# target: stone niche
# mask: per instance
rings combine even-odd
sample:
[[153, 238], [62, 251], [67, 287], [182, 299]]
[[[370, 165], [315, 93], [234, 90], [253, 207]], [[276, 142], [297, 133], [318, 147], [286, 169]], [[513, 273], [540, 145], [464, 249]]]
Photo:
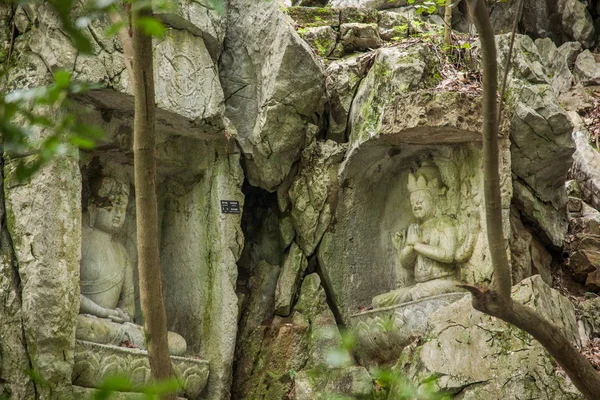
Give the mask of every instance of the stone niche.
[[[205, 398], [207, 391], [206, 386], [214, 365], [218, 377], [234, 352], [228, 341], [234, 342], [237, 306], [234, 292], [236, 264], [243, 241], [240, 225], [240, 214], [222, 214], [220, 200], [235, 200], [243, 206], [241, 187], [243, 178], [238, 155], [223, 136], [208, 136], [200, 128], [195, 138], [190, 124], [180, 135], [173, 134], [173, 127], [186, 125], [186, 119], [164, 125], [164, 119], [158, 123], [156, 146], [160, 257], [170, 345], [174, 372], [184, 386], [180, 395], [190, 399]], [[82, 261], [90, 258], [88, 247], [95, 245], [86, 242], [86, 233], [92, 220], [90, 201], [99, 192], [108, 198], [111, 194], [101, 190], [104, 180], [119, 181], [118, 185], [130, 189], [125, 194], [127, 207], [122, 225], [112, 236], [112, 240], [118, 242], [133, 270], [133, 286], [134, 312], [128, 310], [132, 321], [119, 325], [100, 318], [79, 316], [76, 337], [73, 381], [75, 385], [90, 388], [98, 387], [103, 378], [115, 372], [127, 377], [135, 384], [142, 385], [149, 382], [150, 372], [144, 345], [143, 332], [133, 326], [142, 322], [137, 281], [136, 215], [132, 144], [132, 119], [124, 104], [130, 101], [128, 96], [109, 91], [84, 98], [86, 122], [99, 124], [107, 134], [106, 141], [94, 150], [79, 154], [82, 179]], [[106, 109], [105, 99], [112, 97], [120, 108]], [[177, 117], [162, 110], [159, 114]], [[82, 267], [82, 295], [84, 274]]]
[[[340, 190], [334, 225], [324, 236], [317, 253], [324, 276], [346, 325], [352, 327], [358, 340], [358, 354], [364, 366], [394, 361], [404, 346], [415, 337], [425, 333], [428, 315], [464, 296], [455, 283], [482, 283], [490, 280], [492, 271], [486, 242], [481, 163], [481, 149], [480, 136], [474, 132], [440, 128], [422, 127], [378, 136], [354, 147], [341, 165], [339, 174]], [[506, 138], [501, 138], [503, 208], [507, 225], [511, 191], [509, 156]], [[415, 235], [433, 247], [418, 250], [413, 242]], [[423, 256], [426, 252], [433, 252], [443, 263]], [[431, 209], [428, 217], [418, 214], [427, 207]], [[410, 245], [404, 259], [399, 256]]]

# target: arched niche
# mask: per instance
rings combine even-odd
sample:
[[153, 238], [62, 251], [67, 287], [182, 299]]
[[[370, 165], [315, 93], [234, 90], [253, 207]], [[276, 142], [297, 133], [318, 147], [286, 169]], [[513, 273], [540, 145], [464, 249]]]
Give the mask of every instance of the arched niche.
[[[411, 208], [407, 186], [409, 172], [415, 171], [424, 160], [429, 160], [440, 169], [447, 190], [444, 201], [440, 201], [439, 208], [456, 221], [458, 236], [463, 243], [469, 235], [474, 235], [472, 249], [467, 260], [456, 264], [456, 278], [465, 282], [474, 283], [490, 280], [491, 272], [485, 237], [485, 218], [482, 200], [483, 196], [480, 135], [473, 132], [455, 129], [421, 127], [375, 137], [352, 149], [342, 164], [339, 171], [340, 193], [333, 225], [324, 236], [318, 250], [319, 263], [324, 276], [344, 321], [349, 324], [349, 316], [370, 307], [373, 297], [397, 288], [410, 285], [410, 279], [403, 275], [392, 239], [397, 232], [405, 232], [408, 226], [416, 221]], [[507, 142], [503, 139], [502, 151], [504, 199], [503, 203], [507, 216], [510, 202], [510, 171]]]

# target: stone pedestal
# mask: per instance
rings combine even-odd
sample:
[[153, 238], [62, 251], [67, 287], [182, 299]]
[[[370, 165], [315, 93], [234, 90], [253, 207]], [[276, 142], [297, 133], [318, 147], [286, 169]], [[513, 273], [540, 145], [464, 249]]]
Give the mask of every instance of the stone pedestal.
[[465, 296], [466, 292], [456, 292], [429, 297], [398, 305], [370, 310], [352, 315], [351, 320], [354, 334], [357, 340], [357, 353], [362, 365], [382, 364], [397, 361], [402, 349], [415, 339], [424, 335], [427, 329], [429, 316], [437, 310], [461, 299]]
[[[106, 378], [116, 375], [126, 378], [133, 386], [141, 388], [151, 383], [151, 371], [146, 351], [101, 344], [77, 340], [75, 348], [75, 361], [72, 378], [72, 384], [87, 388], [98, 388]], [[209, 374], [209, 361], [186, 357], [171, 356], [172, 365], [175, 376], [180, 381], [182, 388], [180, 395], [192, 399], [197, 399], [206, 385]]]

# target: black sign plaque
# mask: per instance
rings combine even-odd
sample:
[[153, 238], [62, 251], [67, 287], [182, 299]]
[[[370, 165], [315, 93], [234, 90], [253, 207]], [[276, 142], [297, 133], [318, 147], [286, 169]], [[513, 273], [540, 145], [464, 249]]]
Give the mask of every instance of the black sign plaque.
[[225, 214], [239, 214], [240, 210], [239, 201], [233, 200], [221, 200], [221, 212]]

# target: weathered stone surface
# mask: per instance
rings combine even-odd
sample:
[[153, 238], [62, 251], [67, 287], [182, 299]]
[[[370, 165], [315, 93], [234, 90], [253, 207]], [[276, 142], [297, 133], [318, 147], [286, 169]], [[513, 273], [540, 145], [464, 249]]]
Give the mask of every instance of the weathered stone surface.
[[[55, 158], [26, 183], [15, 182], [13, 164], [9, 163], [4, 166], [7, 223], [15, 253], [21, 285], [21, 301], [24, 337], [31, 367], [43, 380], [51, 382], [51, 386], [37, 387], [37, 395], [44, 400], [57, 396], [67, 396], [70, 391], [70, 378], [73, 366], [73, 350], [75, 338], [75, 320], [79, 307], [79, 263], [81, 248], [81, 178], [76, 156], [71, 153], [66, 157]], [[48, 210], [54, 210], [49, 215]]]
[[[98, 388], [109, 377], [117, 375], [126, 379], [134, 386], [141, 388], [151, 383], [152, 379], [147, 352], [142, 350], [111, 346], [77, 340], [75, 347], [75, 352], [73, 372], [73, 384], [90, 388]], [[182, 386], [181, 393], [190, 398], [197, 398], [203, 390], [208, 380], [209, 372], [209, 365], [208, 361], [195, 358], [190, 358], [171, 356], [173, 371]]]
[[531, 247], [532, 235], [524, 226], [516, 210], [511, 210], [510, 220], [511, 222], [511, 227], [510, 248], [512, 272], [512, 282], [517, 283], [527, 277], [532, 275]]
[[286, 13], [299, 25], [305, 27], [313, 27], [322, 26], [339, 27], [340, 23], [340, 13], [339, 9], [328, 7], [319, 8], [317, 7], [290, 7], [286, 9]]
[[[510, 122], [511, 160], [517, 206], [522, 216], [543, 231], [547, 239], [556, 246], [561, 246], [566, 228], [566, 204], [567, 198], [564, 186], [568, 170], [571, 166], [574, 147], [570, 137], [573, 127], [570, 119], [547, 83], [549, 80], [544, 71], [538, 49], [529, 37], [519, 35], [514, 43], [518, 56], [514, 58], [508, 87], [510, 91], [512, 115]], [[498, 46], [498, 61], [501, 66], [507, 53], [509, 35], [500, 35], [495, 38]]]
[[345, 7], [340, 9], [340, 24], [355, 23], [368, 24], [377, 23], [378, 15], [376, 10], [370, 8], [358, 7]]
[[229, 4], [229, 23], [224, 51], [221, 57], [220, 75], [226, 99], [227, 115], [238, 130], [237, 140], [243, 152], [247, 178], [251, 184], [272, 191], [281, 183], [288, 174], [293, 163], [299, 159], [301, 150], [312, 141], [317, 131], [320, 117], [323, 113], [324, 97], [324, 70], [308, 45], [301, 40], [276, 2], [257, 2], [246, 0], [235, 0]]
[[[155, 41], [155, 79], [157, 99], [157, 127], [159, 131], [164, 129], [176, 134], [215, 139], [216, 134], [222, 134], [228, 123], [224, 116], [224, 99], [216, 67], [202, 38], [187, 30], [168, 29], [165, 38]], [[106, 90], [95, 90], [79, 96], [80, 100], [129, 118], [133, 112], [132, 87], [129, 74], [125, 67], [122, 47], [117, 37], [107, 37], [103, 33], [109, 23], [104, 17], [90, 22], [89, 29], [93, 53], [88, 55], [78, 53], [66, 35], [62, 33], [59, 20], [46, 4], [30, 8], [29, 19], [38, 21], [35, 35], [29, 33], [18, 38], [20, 42], [28, 43], [19, 56], [24, 61], [31, 52], [40, 59], [48, 71], [52, 72], [59, 68], [70, 69], [77, 80], [101, 84]], [[181, 1], [178, 6], [187, 7]]]
[[289, 371], [299, 371], [306, 363], [307, 351], [307, 333], [309, 329], [309, 322], [301, 313], [294, 313], [293, 317], [287, 318], [276, 317], [266, 330], [264, 340], [248, 343], [259, 348], [259, 357], [248, 369], [244, 380], [239, 381], [234, 387], [233, 398], [248, 399], [281, 399], [287, 397], [291, 390], [293, 381]]
[[577, 56], [574, 67], [573, 74], [582, 85], [596, 85], [600, 84], [600, 55], [592, 53], [588, 50], [585, 50]]
[[303, 152], [300, 170], [288, 193], [292, 204], [291, 216], [297, 236], [297, 242], [307, 256], [311, 255], [314, 251], [325, 231], [328, 227], [337, 204], [337, 194], [338, 188], [337, 177], [338, 167], [346, 151], [346, 146], [338, 144], [332, 141], [316, 142]]
[[[584, 335], [588, 338], [595, 338], [600, 337], [600, 297], [596, 296], [585, 301], [579, 304], [578, 308], [581, 313], [580, 323], [582, 326]], [[586, 344], [584, 342], [584, 347]]]
[[578, 55], [582, 49], [580, 42], [565, 42], [558, 49], [552, 40], [548, 38], [535, 40], [535, 42], [541, 59], [544, 65], [546, 74], [551, 80], [552, 87], [557, 95], [569, 91], [574, 83], [574, 78], [571, 71]]
[[315, 53], [321, 57], [327, 57], [332, 53], [336, 46], [337, 42], [337, 33], [329, 26], [321, 26], [317, 27], [310, 27], [298, 30], [299, 35], [308, 43], [315, 52]]
[[229, 394], [237, 328], [238, 301], [235, 291], [237, 276], [237, 261], [240, 257], [243, 244], [243, 235], [241, 229], [241, 214], [221, 214], [219, 202], [223, 199], [236, 199], [243, 207], [243, 195], [241, 191], [243, 177], [238, 155], [221, 154], [224, 143], [216, 143], [214, 148], [203, 148], [183, 138], [177, 147], [176, 140], [171, 140], [172, 152], [179, 148], [178, 154], [183, 154], [182, 148], [196, 150], [193, 154], [205, 156], [188, 160], [187, 166], [192, 172], [209, 165], [203, 171], [201, 180], [196, 176], [192, 181], [172, 179], [162, 187], [164, 191], [162, 197], [165, 207], [162, 217], [161, 248], [161, 263], [169, 329], [179, 333], [185, 337], [192, 352], [211, 362], [211, 370], [206, 395], [208, 399], [221, 399]]
[[167, 32], [165, 38], [155, 44], [155, 79], [156, 85], [155, 89], [157, 105], [160, 108], [171, 111], [192, 121], [199, 130], [214, 131], [221, 131], [225, 125], [223, 119], [224, 109], [224, 101], [223, 92], [219, 81], [218, 72], [210, 56], [202, 38], [195, 36], [188, 32], [172, 29]]
[[343, 23], [340, 27], [340, 39], [345, 52], [351, 52], [356, 50], [377, 48], [382, 46], [383, 42], [379, 36], [378, 26], [374, 23], [369, 24], [361, 23]]
[[585, 4], [577, 0], [558, 0], [558, 10], [561, 16], [562, 27], [566, 35], [570, 38], [581, 43], [586, 48], [590, 48], [596, 42], [595, 34], [594, 23], [590, 14]]
[[329, 120], [327, 138], [340, 143], [346, 141], [346, 130], [348, 122], [348, 116], [356, 90], [362, 79], [366, 75], [369, 56], [360, 55], [343, 58], [342, 60], [332, 62], [328, 67], [326, 71], [326, 88], [328, 97], [329, 113]]
[[[549, 38], [558, 44], [570, 41], [578, 41], [587, 48], [592, 46], [595, 39], [594, 24], [585, 4], [577, 0], [542, 0], [533, 2], [524, 3], [519, 26], [519, 32], [537, 38]], [[506, 33], [511, 32], [517, 10], [517, 3], [511, 2], [503, 2], [492, 7], [490, 18], [496, 33]]]
[[310, 322], [310, 326], [308, 352], [308, 357], [305, 368], [342, 367], [351, 366], [353, 362], [348, 350], [342, 347], [342, 338], [335, 318], [327, 302], [325, 292], [321, 284], [321, 280], [317, 273], [313, 273], [304, 278], [299, 299], [295, 307], [296, 311], [300, 312], [308, 318]]
[[282, 243], [282, 248], [288, 248], [292, 242], [295, 237], [295, 231], [291, 217], [287, 215], [280, 219], [279, 226], [279, 231]]
[[379, 18], [378, 23], [380, 37], [384, 40], [389, 40], [395, 37], [404, 37], [408, 32], [411, 18], [403, 13], [386, 11], [382, 11], [378, 13]]
[[406, 0], [330, 0], [329, 4], [333, 7], [352, 7], [363, 8], [384, 9], [404, 6], [407, 4]]
[[327, 369], [318, 369], [304, 370], [297, 374], [295, 378], [295, 387], [294, 398], [300, 400], [325, 400], [333, 398], [340, 399], [345, 399], [368, 398], [372, 395], [373, 389], [373, 382], [371, 376], [364, 367], [356, 366], [351, 367]]
[[[7, 226], [4, 196], [5, 189], [3, 185], [0, 189], [0, 250], [0, 325], [2, 329], [0, 336], [0, 374], [3, 378], [0, 384], [0, 397], [12, 398], [31, 398], [35, 397], [34, 387], [26, 371], [30, 368], [23, 329], [21, 288], [15, 256]], [[4, 171], [0, 170], [0, 177], [4, 182]]]
[[160, 9], [155, 11], [155, 16], [161, 20], [167, 25], [179, 30], [186, 30], [193, 34], [202, 38], [214, 62], [216, 63], [221, 52], [226, 29], [227, 13], [227, 2], [219, 3], [217, 7], [204, 5], [202, 2], [191, 0], [179, 0], [172, 2], [166, 9]]
[[570, 257], [568, 265], [572, 272], [574, 279], [583, 283], [592, 290], [596, 290], [598, 288], [596, 284], [596, 279], [594, 279], [596, 270], [600, 269], [600, 251], [596, 250], [589, 250], [583, 249], [575, 251]]
[[292, 243], [278, 278], [275, 294], [275, 314], [282, 316], [286, 316], [290, 315], [293, 302], [299, 288], [300, 280], [308, 264], [306, 257], [300, 248], [294, 243]]
[[560, 212], [554, 208], [551, 204], [546, 204], [534, 195], [529, 187], [516, 180], [513, 182], [514, 196], [514, 202], [521, 213], [521, 216], [530, 222], [535, 223], [542, 231], [544, 238], [555, 246], [560, 247], [563, 243], [564, 237], [567, 231], [568, 225], [566, 217], [566, 209], [563, 208]]
[[[105, 393], [99, 389], [87, 388], [79, 386], [73, 385], [73, 397], [77, 399], [88, 399], [93, 398], [96, 396], [101, 396]], [[111, 400], [146, 400], [148, 395], [144, 393], [124, 392], [111, 392], [110, 397]], [[182, 397], [177, 397], [177, 400], [186, 400]]]
[[[471, 299], [467, 297], [445, 308], [430, 316], [429, 340], [421, 345], [412, 345], [403, 352], [397, 368], [418, 386], [424, 378], [433, 374], [439, 377], [437, 383], [440, 388], [463, 399], [500, 398], [578, 399], [582, 398], [573, 386], [555, 372], [555, 362], [533, 338], [519, 329], [474, 310], [471, 305]], [[534, 276], [513, 287], [513, 298], [534, 308], [562, 328], [569, 339], [575, 344], [579, 343], [579, 339], [574, 307], [567, 299], [546, 285], [539, 276]]]
[[396, 362], [400, 354], [405, 347], [417, 338], [425, 336], [428, 326], [428, 317], [437, 311], [463, 298], [465, 293], [450, 293], [433, 296], [397, 305], [362, 312], [351, 316], [353, 331], [357, 340], [357, 347], [356, 352], [362, 364], [368, 366], [383, 365]]
[[570, 171], [570, 176], [578, 181], [581, 192], [581, 196], [584, 201], [595, 208], [600, 208], [600, 155], [589, 143], [587, 135], [580, 131], [574, 131], [572, 137], [576, 147], [576, 150], [573, 155], [573, 165]]

